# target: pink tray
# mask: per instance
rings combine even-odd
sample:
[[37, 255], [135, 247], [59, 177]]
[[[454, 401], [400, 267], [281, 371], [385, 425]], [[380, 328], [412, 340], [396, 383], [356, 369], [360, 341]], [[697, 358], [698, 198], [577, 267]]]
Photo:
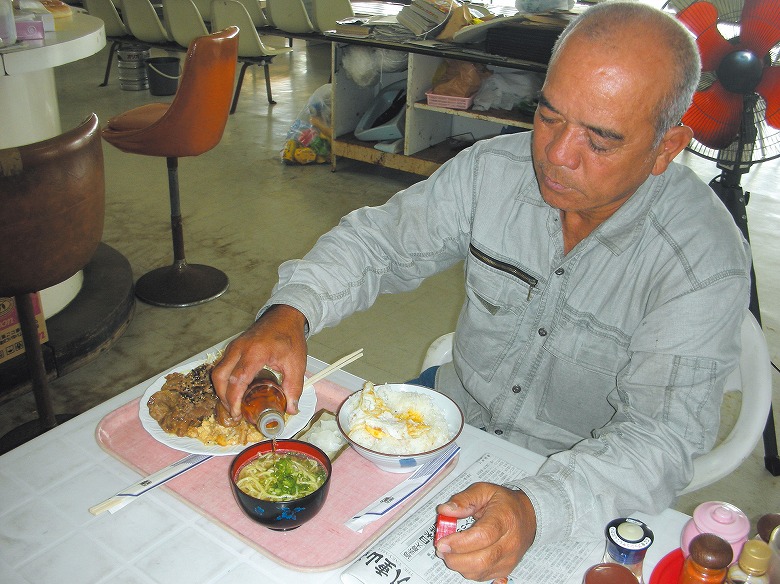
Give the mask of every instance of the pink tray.
[[[234, 499], [229, 480], [229, 466], [234, 456], [214, 457], [182, 475], [171, 480], [164, 487], [194, 509], [237, 536], [261, 553], [282, 565], [300, 571], [322, 571], [334, 569], [349, 563], [397, 521], [404, 511], [451, 471], [457, 459], [453, 461], [423, 489], [386, 517], [369, 524], [360, 534], [348, 529], [344, 522], [405, 479], [408, 475], [383, 472], [349, 448], [334, 461], [330, 489], [326, 505], [316, 517], [296, 530], [285, 532], [275, 532], [259, 525], [244, 515]], [[105, 416], [96, 429], [96, 440], [106, 451], [142, 475], [148, 475], [183, 457], [187, 454], [171, 448], [155, 440], [143, 429], [138, 416], [139, 399], [136, 399]], [[340, 404], [349, 394], [349, 390], [325, 380], [314, 385], [318, 399], [317, 408], [335, 412]]]

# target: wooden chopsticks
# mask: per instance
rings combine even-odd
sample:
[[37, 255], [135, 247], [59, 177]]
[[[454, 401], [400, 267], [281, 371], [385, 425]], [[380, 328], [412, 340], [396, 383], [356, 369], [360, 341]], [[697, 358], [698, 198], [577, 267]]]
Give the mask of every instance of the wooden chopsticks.
[[304, 389], [323, 379], [335, 371], [339, 370], [349, 364], [363, 356], [363, 349], [361, 348], [342, 358], [308, 378], [303, 385]]

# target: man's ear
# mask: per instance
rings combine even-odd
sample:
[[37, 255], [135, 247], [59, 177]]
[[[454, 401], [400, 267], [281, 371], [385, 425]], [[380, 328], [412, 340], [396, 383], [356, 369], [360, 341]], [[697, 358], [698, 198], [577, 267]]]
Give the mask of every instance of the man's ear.
[[693, 137], [693, 131], [687, 126], [680, 125], [673, 127], [667, 131], [656, 149], [656, 159], [651, 174], [656, 175], [662, 174], [673, 160], [690, 142]]

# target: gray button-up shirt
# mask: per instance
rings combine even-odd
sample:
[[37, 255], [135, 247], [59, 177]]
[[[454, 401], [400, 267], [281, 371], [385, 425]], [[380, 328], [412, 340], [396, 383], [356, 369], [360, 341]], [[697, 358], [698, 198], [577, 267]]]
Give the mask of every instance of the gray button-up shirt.
[[437, 389], [452, 396], [463, 409], [468, 422], [549, 457], [537, 475], [514, 484], [530, 497], [537, 515], [537, 543], [568, 536], [601, 534], [607, 521], [637, 510], [654, 513], [668, 507], [692, 477], [692, 459], [712, 448], [717, 432], [724, 379], [738, 362], [740, 327], [749, 298], [749, 249], [730, 215], [711, 190], [687, 168], [674, 163], [661, 176], [651, 176], [615, 213], [565, 256], [559, 212], [542, 201], [531, 165], [530, 132], [481, 141], [446, 164], [430, 178], [395, 195], [383, 206], [356, 210], [322, 238], [303, 259], [282, 264], [274, 294], [267, 304], [288, 304], [304, 312], [312, 334], [373, 303], [378, 294], [414, 289], [428, 276], [465, 259], [466, 298], [455, 333], [453, 361], [438, 370]]

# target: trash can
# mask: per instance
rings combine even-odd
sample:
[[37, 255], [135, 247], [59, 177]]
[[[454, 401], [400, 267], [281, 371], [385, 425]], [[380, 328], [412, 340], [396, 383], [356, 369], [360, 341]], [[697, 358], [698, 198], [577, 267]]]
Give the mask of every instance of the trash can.
[[148, 80], [146, 68], [144, 64], [146, 59], [151, 55], [148, 46], [141, 45], [127, 44], [123, 43], [117, 50], [117, 63], [119, 71], [120, 88], [123, 90], [135, 91], [148, 89]]
[[150, 95], [163, 96], [172, 95], [176, 93], [178, 86], [178, 82], [180, 75], [180, 60], [176, 57], [156, 57], [145, 60], [147, 71]]

